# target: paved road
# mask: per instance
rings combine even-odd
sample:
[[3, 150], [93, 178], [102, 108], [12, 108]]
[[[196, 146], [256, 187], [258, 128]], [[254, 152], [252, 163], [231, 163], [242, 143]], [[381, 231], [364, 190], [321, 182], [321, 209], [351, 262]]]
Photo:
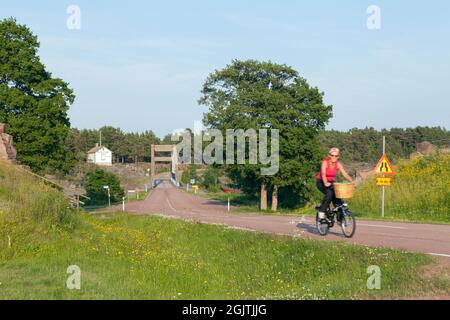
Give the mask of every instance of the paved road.
[[[133, 213], [142, 214], [156, 214], [214, 224], [221, 224], [240, 229], [260, 232], [330, 240], [342, 240], [352, 243], [393, 248], [416, 252], [421, 252], [443, 257], [450, 258], [450, 226], [442, 225], [422, 224], [357, 220], [357, 228], [354, 238], [348, 239], [343, 236], [339, 227], [335, 226], [326, 237], [319, 236], [315, 227], [314, 217], [294, 216], [272, 216], [253, 214], [227, 212], [227, 206], [220, 202], [185, 193], [177, 188], [168, 180], [161, 180], [160, 183], [144, 201], [128, 204], [126, 210]], [[165, 175], [159, 177], [165, 179]]]

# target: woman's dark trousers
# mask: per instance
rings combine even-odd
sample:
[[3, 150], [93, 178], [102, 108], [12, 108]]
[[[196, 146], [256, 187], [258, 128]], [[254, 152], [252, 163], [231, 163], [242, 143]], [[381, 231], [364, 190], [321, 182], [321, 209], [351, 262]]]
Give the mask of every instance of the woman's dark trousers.
[[326, 212], [328, 207], [329, 207], [331, 202], [333, 202], [334, 207], [336, 207], [342, 205], [342, 200], [338, 198], [336, 198], [333, 186], [327, 187], [324, 184], [322, 180], [317, 180], [317, 187], [324, 195], [319, 211], [324, 212]]

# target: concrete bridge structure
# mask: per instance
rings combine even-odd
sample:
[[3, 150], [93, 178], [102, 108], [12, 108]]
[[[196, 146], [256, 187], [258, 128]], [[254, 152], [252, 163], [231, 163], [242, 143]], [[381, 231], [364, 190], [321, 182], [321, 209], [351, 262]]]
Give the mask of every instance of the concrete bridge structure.
[[154, 182], [153, 180], [156, 174], [156, 163], [171, 163], [170, 170], [171, 178], [173, 183], [178, 186], [179, 184], [178, 161], [178, 156], [177, 152], [176, 145], [159, 145], [151, 144], [151, 168], [152, 186], [154, 186]]

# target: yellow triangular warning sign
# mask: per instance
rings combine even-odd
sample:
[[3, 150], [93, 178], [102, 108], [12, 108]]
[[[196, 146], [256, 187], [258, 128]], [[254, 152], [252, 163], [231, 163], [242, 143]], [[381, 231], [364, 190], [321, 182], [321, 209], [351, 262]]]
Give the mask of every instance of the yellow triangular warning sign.
[[383, 155], [377, 164], [375, 168], [371, 173], [374, 174], [395, 174], [395, 172], [389, 160], [388, 159], [386, 154], [383, 154]]

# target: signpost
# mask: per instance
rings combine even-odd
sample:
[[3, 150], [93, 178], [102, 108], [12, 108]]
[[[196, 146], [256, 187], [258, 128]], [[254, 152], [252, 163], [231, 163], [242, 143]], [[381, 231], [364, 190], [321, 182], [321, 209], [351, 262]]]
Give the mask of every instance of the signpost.
[[[231, 193], [235, 193], [236, 191], [236, 189], [232, 188], [225, 187], [223, 188], [224, 192], [228, 194], [227, 209], [229, 212], [230, 210], [230, 195]], [[233, 187], [235, 187], [238, 185], [234, 184]]]
[[382, 218], [384, 218], [385, 208], [385, 186], [392, 186], [392, 177], [386, 177], [386, 175], [394, 175], [395, 173], [391, 164], [387, 157], [385, 147], [386, 143], [385, 136], [383, 136], [383, 154], [373, 171], [370, 173], [375, 174], [379, 174], [382, 176], [377, 178], [377, 185], [382, 186], [382, 213], [381, 211]]
[[108, 206], [111, 207], [110, 187], [107, 185], [103, 186], [103, 188], [107, 190], [108, 194]]

